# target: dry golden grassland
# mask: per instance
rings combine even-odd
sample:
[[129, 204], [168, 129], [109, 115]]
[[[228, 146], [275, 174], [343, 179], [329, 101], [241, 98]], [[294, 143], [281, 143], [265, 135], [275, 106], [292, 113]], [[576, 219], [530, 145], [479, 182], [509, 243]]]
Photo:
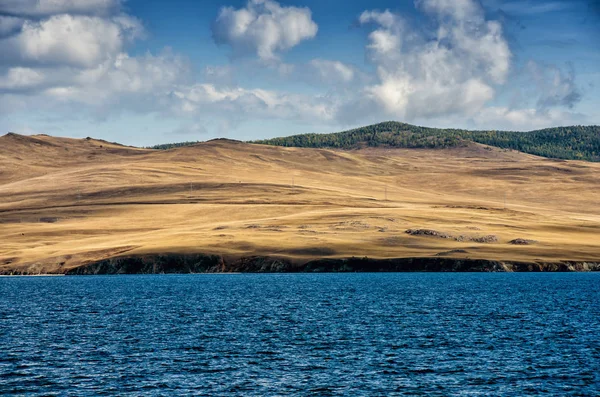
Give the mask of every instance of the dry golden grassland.
[[[167, 151], [156, 151], [126, 147], [91, 139], [77, 140], [39, 135], [30, 137], [11, 134], [0, 137], [0, 271], [62, 272], [87, 263], [115, 256], [158, 253], [211, 253], [231, 257], [270, 255], [301, 261], [326, 257], [366, 256], [376, 258], [423, 257], [438, 256], [515, 261], [600, 261], [600, 164], [575, 161], [559, 161], [473, 144], [465, 148], [441, 150], [400, 149], [367, 149], [343, 151], [274, 147], [219, 140]], [[431, 229], [455, 237], [415, 236], [404, 233], [408, 229]], [[497, 236], [498, 242], [480, 243], [470, 239], [491, 235]], [[515, 245], [508, 242], [517, 238], [537, 241], [532, 245]]]

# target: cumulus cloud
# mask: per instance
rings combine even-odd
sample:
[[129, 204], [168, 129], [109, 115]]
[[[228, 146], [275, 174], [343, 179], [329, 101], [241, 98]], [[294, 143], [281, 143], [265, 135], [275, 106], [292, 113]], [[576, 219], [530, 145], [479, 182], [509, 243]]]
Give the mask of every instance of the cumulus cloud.
[[70, 109], [74, 105], [86, 107], [97, 114], [126, 109], [149, 111], [160, 109], [175, 85], [187, 83], [192, 71], [187, 60], [167, 50], [157, 55], [147, 54], [136, 56], [129, 56], [126, 51], [127, 44], [144, 35], [143, 27], [137, 19], [121, 12], [119, 0], [57, 0], [13, 1], [9, 0], [0, 3], [0, 13], [6, 14], [0, 18], [0, 51], [3, 55], [0, 61], [0, 95], [3, 113], [18, 109], [34, 108], [41, 110]]
[[375, 29], [369, 34], [367, 47], [369, 58], [376, 67], [378, 82], [364, 89], [366, 97], [378, 103], [388, 115], [408, 120], [426, 117], [435, 117], [456, 113], [473, 114], [484, 107], [495, 96], [495, 86], [505, 82], [510, 69], [511, 53], [499, 22], [486, 20], [480, 4], [472, 0], [418, 0], [415, 5], [436, 23], [437, 29], [431, 37], [413, 28], [401, 17], [390, 12], [366, 11], [358, 18], [361, 24], [375, 24]]
[[126, 16], [119, 16], [108, 19], [86, 16], [74, 16], [67, 14], [59, 14], [40, 21], [27, 20], [23, 24], [19, 33], [0, 40], [0, 50], [3, 54], [2, 63], [17, 64], [35, 64], [54, 65], [67, 64], [80, 67], [91, 67], [119, 53], [123, 48], [125, 41], [139, 36], [143, 30], [140, 23], [136, 19]]
[[239, 56], [255, 54], [264, 61], [273, 61], [278, 59], [278, 53], [289, 49], [305, 40], [313, 38], [317, 34], [318, 26], [312, 19], [311, 9], [288, 6], [281, 6], [278, 2], [270, 0], [249, 0], [245, 8], [237, 9], [230, 7], [223, 7], [212, 26], [213, 37], [216, 43], [231, 46], [234, 55]]

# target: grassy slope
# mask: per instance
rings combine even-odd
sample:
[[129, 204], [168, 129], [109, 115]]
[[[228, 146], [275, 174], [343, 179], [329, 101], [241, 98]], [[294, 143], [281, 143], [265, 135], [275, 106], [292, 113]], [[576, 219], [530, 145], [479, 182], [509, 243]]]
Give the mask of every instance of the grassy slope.
[[[165, 151], [155, 151], [123, 147], [100, 141], [11, 135], [0, 138], [0, 271], [15, 269], [37, 272], [60, 272], [87, 262], [120, 255], [168, 252], [222, 254], [226, 256], [277, 255], [300, 261], [322, 257], [368, 256], [377, 258], [430, 256], [456, 249], [467, 251], [446, 256], [523, 261], [600, 260], [600, 164], [572, 161], [556, 161], [475, 144], [444, 150], [367, 148], [350, 152], [254, 145], [222, 140]], [[430, 228], [457, 235], [477, 236], [495, 234], [501, 241], [496, 244], [481, 244], [426, 237], [412, 237], [403, 232], [409, 228]], [[536, 245], [518, 247], [507, 243], [516, 237], [538, 240]]]

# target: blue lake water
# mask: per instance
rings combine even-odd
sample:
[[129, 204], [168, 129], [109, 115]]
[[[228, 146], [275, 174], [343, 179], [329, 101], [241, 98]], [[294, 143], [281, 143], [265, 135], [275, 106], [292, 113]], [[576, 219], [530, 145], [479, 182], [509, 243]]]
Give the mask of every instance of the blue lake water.
[[463, 274], [404, 273], [398, 274], [175, 275], [153, 276], [29, 277], [0, 278], [0, 395], [257, 395], [344, 395], [377, 396], [412, 395], [447, 396], [600, 395], [600, 274]]

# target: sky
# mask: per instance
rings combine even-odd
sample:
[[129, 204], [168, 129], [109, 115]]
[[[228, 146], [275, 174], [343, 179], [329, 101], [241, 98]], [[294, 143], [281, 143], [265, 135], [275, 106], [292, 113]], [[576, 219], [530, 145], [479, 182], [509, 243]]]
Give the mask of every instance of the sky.
[[169, 142], [206, 140], [218, 137], [249, 140], [312, 132], [333, 132], [388, 120], [394, 120], [434, 127], [525, 131], [555, 126], [600, 124], [600, 0], [197, 0], [0, 0], [0, 134], [9, 132], [74, 137], [93, 137], [140, 147]]

